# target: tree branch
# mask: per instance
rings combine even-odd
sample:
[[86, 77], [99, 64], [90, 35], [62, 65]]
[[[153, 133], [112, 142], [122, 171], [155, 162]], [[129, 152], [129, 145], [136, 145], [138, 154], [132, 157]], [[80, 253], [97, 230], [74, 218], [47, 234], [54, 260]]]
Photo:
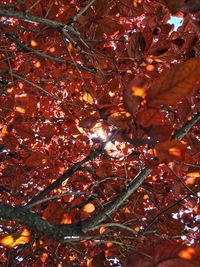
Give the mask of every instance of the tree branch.
[[89, 219], [84, 221], [82, 224], [83, 229], [82, 227], [83, 232], [86, 232], [90, 230], [96, 226], [104, 220], [111, 214], [121, 206], [124, 202], [127, 199], [131, 196], [133, 192], [135, 192], [142, 183], [148, 176], [151, 172], [151, 170], [149, 169], [145, 169], [140, 172], [130, 184], [126, 190], [124, 191], [111, 202], [106, 205], [103, 210], [100, 211], [95, 215]]
[[76, 14], [72, 20], [72, 23], [70, 24], [73, 24], [87, 11], [92, 5], [96, 0], [92, 0], [90, 1], [89, 1], [87, 5]]
[[173, 135], [172, 139], [175, 140], [181, 140], [190, 130], [200, 119], [200, 111], [199, 111], [193, 116], [194, 117], [190, 120], [181, 128]]
[[64, 60], [59, 58], [53, 57], [42, 52], [36, 50], [30, 47], [29, 46], [22, 43], [16, 38], [13, 35], [13, 34], [7, 32], [5, 35], [20, 48], [25, 50], [26, 51], [32, 52], [34, 54], [39, 57], [50, 60], [55, 61], [55, 62], [67, 65], [70, 65], [75, 67], [79, 69], [79, 70], [83, 70], [92, 73], [96, 74], [96, 70], [88, 67], [85, 67], [77, 63], [76, 64], [72, 62]]
[[[81, 222], [69, 225], [56, 225], [52, 224], [47, 221], [43, 220], [39, 215], [28, 210], [29, 207], [18, 207], [20, 206], [13, 207], [6, 204], [0, 203], [0, 218], [7, 220], [15, 221], [28, 227], [30, 230], [37, 231], [47, 236], [60, 242], [72, 242], [74, 237], [78, 237], [82, 235], [84, 240], [83, 234], [93, 229], [100, 223], [104, 220], [118, 208], [123, 204], [126, 199], [131, 196], [131, 194], [137, 190], [142, 183], [148, 176], [151, 172], [151, 169], [145, 169], [140, 172], [124, 191], [112, 201], [105, 206], [104, 208], [91, 218]], [[75, 164], [69, 169], [59, 178], [47, 188], [38, 194], [35, 198], [31, 200], [28, 204], [32, 204], [41, 199], [64, 181], [71, 175], [76, 171], [80, 169], [83, 164], [99, 155], [103, 152], [103, 148], [93, 151], [83, 160]], [[197, 113], [190, 122], [193, 121], [193, 123], [188, 122], [175, 134], [178, 136], [184, 136], [200, 118]], [[169, 206], [158, 214], [147, 227], [145, 231], [155, 222], [157, 218], [165, 212], [181, 202], [190, 195], [189, 193], [186, 197], [173, 204]], [[186, 131], [182, 129], [188, 129]]]
[[57, 29], [58, 31], [62, 31], [64, 29], [68, 31], [77, 37], [80, 35], [72, 26], [69, 26], [60, 22], [59, 22], [52, 20], [35, 16], [28, 14], [28, 13], [16, 11], [8, 9], [0, 9], [0, 16], [5, 17], [10, 17], [25, 21], [31, 22], [34, 23], [41, 24]]
[[17, 206], [13, 207], [7, 204], [0, 203], [0, 217], [5, 220], [15, 221], [29, 228], [29, 229], [33, 231], [37, 231], [43, 234], [48, 237], [52, 238], [60, 242], [66, 242], [66, 236], [68, 241], [70, 237], [77, 236], [83, 235], [80, 223], [72, 224], [69, 225], [53, 224], [47, 221], [42, 219], [37, 213], [34, 213], [23, 207]]
[[117, 134], [117, 130], [109, 139], [108, 141], [107, 141], [98, 149], [91, 151], [88, 156], [87, 156], [82, 160], [76, 163], [59, 177], [56, 181], [51, 184], [46, 188], [42, 191], [30, 201], [29, 201], [26, 206], [28, 209], [29, 205], [32, 205], [42, 199], [53, 190], [58, 187], [66, 180], [78, 170], [80, 170], [83, 164], [91, 160], [92, 160], [102, 154], [107, 143], [111, 141], [115, 136]]

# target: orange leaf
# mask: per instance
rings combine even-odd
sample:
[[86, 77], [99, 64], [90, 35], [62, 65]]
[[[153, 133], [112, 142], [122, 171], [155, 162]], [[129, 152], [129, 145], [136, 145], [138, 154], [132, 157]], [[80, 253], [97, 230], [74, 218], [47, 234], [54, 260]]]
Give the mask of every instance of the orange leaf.
[[170, 69], [161, 74], [152, 85], [147, 94], [147, 101], [149, 105], [153, 104], [158, 105], [163, 104], [168, 106], [175, 104], [184, 97], [188, 95], [194, 88], [196, 84], [199, 80], [200, 74], [200, 60], [196, 58], [193, 58], [185, 62], [178, 64], [174, 66]]
[[95, 211], [95, 206], [91, 203], [87, 203], [89, 204], [84, 205], [82, 210], [88, 213], [91, 213]]
[[188, 247], [184, 249], [179, 252], [178, 256], [183, 259], [191, 260], [194, 256], [196, 253], [196, 252], [195, 248], [189, 247]]
[[24, 230], [20, 233], [22, 234], [18, 234], [14, 236], [10, 235], [6, 236], [0, 240], [0, 244], [1, 244], [6, 247], [11, 248], [13, 248], [21, 244], [25, 244], [29, 242], [30, 238], [30, 232], [26, 229], [22, 229]]

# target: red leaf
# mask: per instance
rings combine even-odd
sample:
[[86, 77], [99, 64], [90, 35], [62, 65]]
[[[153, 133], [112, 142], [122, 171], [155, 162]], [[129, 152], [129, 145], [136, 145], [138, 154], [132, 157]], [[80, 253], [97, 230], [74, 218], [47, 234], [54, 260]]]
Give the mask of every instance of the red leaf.
[[99, 19], [98, 22], [98, 24], [103, 33], [104, 33], [109, 36], [112, 35], [116, 34], [117, 33], [121, 33], [123, 29], [122, 25], [120, 24], [111, 17], [104, 17], [103, 19]]

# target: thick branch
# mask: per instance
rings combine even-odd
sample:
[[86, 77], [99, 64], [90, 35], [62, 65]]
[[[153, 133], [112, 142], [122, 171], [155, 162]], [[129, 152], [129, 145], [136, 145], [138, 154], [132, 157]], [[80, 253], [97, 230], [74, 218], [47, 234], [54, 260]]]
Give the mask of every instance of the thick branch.
[[181, 140], [190, 130], [200, 119], [200, 111], [196, 113], [191, 120], [190, 120], [180, 129], [176, 132], [172, 138], [174, 140]]
[[[125, 190], [111, 202], [105, 206], [103, 210], [100, 211], [95, 215], [89, 219], [82, 222], [76, 224], [66, 225], [54, 225], [42, 219], [38, 214], [31, 212], [26, 208], [17, 206], [13, 207], [6, 204], [0, 203], [0, 218], [7, 220], [15, 221], [28, 227], [30, 230], [37, 231], [47, 236], [60, 242], [68, 242], [73, 241], [73, 236], [80, 236], [84, 233], [92, 229], [105, 219], [124, 203], [124, 201], [130, 197], [133, 192], [135, 192], [142, 183], [148, 176], [152, 171], [149, 169], [145, 169], [141, 171], [129, 185], [127, 189]], [[41, 199], [59, 185], [77, 170], [81, 168], [82, 164], [101, 154], [103, 149], [91, 152], [86, 158], [76, 164], [62, 175], [60, 178], [39, 194], [29, 203], [33, 203]], [[181, 134], [182, 138], [200, 118], [197, 113], [190, 122], [194, 121], [188, 125], [189, 121], [175, 134], [179, 136], [180, 133], [182, 133], [183, 129], [187, 128], [187, 131], [184, 130], [184, 134]], [[157, 218], [156, 217], [151, 223], [151, 226]], [[173, 206], [169, 206], [167, 209], [171, 208]]]
[[55, 224], [51, 224], [51, 223], [47, 221], [42, 219], [37, 213], [34, 213], [23, 207], [18, 207], [20, 206], [13, 207], [9, 205], [1, 203], [0, 204], [0, 218], [7, 220], [14, 221], [26, 226], [27, 227], [31, 230], [33, 231], [37, 231], [49, 237], [59, 241], [60, 242], [66, 242], [66, 236], [68, 241], [69, 241], [70, 237], [75, 236], [79, 236], [84, 233], [82, 233], [80, 224], [63, 225]]

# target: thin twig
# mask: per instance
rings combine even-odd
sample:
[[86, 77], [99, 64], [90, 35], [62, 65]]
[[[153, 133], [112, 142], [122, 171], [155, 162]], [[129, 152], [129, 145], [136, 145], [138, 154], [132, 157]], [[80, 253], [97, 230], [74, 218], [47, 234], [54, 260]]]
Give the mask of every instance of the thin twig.
[[89, 193], [83, 192], [66, 192], [68, 193], [64, 193], [56, 195], [51, 196], [47, 198], [45, 198], [34, 203], [30, 205], [26, 206], [26, 208], [31, 209], [36, 206], [43, 203], [48, 202], [50, 200], [52, 200], [67, 196], [84, 195]]
[[43, 92], [47, 95], [48, 95], [55, 100], [59, 101], [63, 102], [62, 101], [61, 99], [54, 96], [50, 93], [44, 89], [40, 86], [36, 84], [35, 84], [28, 80], [22, 77], [14, 72], [12, 72], [13, 77], [14, 77], [20, 80], [21, 81], [22, 81], [38, 89]]
[[82, 165], [88, 162], [101, 155], [104, 151], [104, 149], [107, 143], [114, 139], [114, 138], [118, 132], [117, 130], [103, 145], [99, 148], [90, 152], [88, 156], [87, 156], [82, 160], [76, 163], [70, 168], [66, 171], [55, 181], [47, 187], [37, 195], [25, 205], [26, 207], [33, 204], [42, 199], [53, 190], [58, 187], [71, 176], [77, 171], [81, 169]]
[[172, 204], [167, 206], [167, 207], [157, 214], [146, 227], [143, 231], [142, 233], [144, 234], [156, 221], [158, 218], [169, 210], [178, 205], [183, 201], [192, 195], [190, 192], [189, 194], [188, 194], [184, 197]]
[[175, 160], [174, 163], [176, 164], [183, 165], [195, 168], [200, 169], [200, 165], [183, 162], [180, 162]]
[[133, 233], [134, 234], [138, 235], [138, 232], [131, 228], [123, 224], [117, 223], [105, 223], [103, 224], [102, 224], [95, 226], [94, 227], [90, 229], [92, 231], [98, 229], [102, 227], [106, 227], [104, 228], [109, 227], [107, 228], [112, 227], [116, 227], [121, 228], [128, 231]]
[[172, 173], [180, 182], [190, 193], [191, 191], [191, 195], [192, 194], [197, 197], [198, 197], [197, 193], [196, 193], [191, 189], [187, 186], [181, 178], [182, 177], [180, 177], [175, 173], [173, 169], [172, 169], [166, 164], [165, 164]]
[[85, 67], [77, 63], [75, 63], [58, 58], [54, 57], [53, 57], [42, 52], [36, 50], [27, 45], [24, 44], [18, 41], [17, 38], [14, 37], [13, 34], [9, 33], [6, 33], [6, 36], [12, 41], [19, 47], [33, 53], [34, 54], [40, 57], [54, 61], [62, 64], [69, 65], [73, 66], [79, 69], [80, 70], [84, 70], [91, 73], [96, 73], [96, 70], [95, 70], [91, 68]]
[[111, 202], [104, 206], [103, 210], [100, 210], [99, 212], [89, 219], [83, 222], [83, 232], [86, 232], [93, 228], [95, 226], [102, 222], [104, 220], [111, 214], [121, 206], [124, 202], [127, 199], [131, 196], [133, 192], [135, 192], [142, 183], [149, 175], [151, 172], [151, 170], [149, 169], [145, 169], [141, 171], [123, 192], [119, 195], [112, 201]]
[[89, 1], [87, 5], [76, 14], [72, 20], [72, 24], [71, 22], [72, 25], [86, 12], [92, 5], [96, 0], [92, 0], [90, 1]]

